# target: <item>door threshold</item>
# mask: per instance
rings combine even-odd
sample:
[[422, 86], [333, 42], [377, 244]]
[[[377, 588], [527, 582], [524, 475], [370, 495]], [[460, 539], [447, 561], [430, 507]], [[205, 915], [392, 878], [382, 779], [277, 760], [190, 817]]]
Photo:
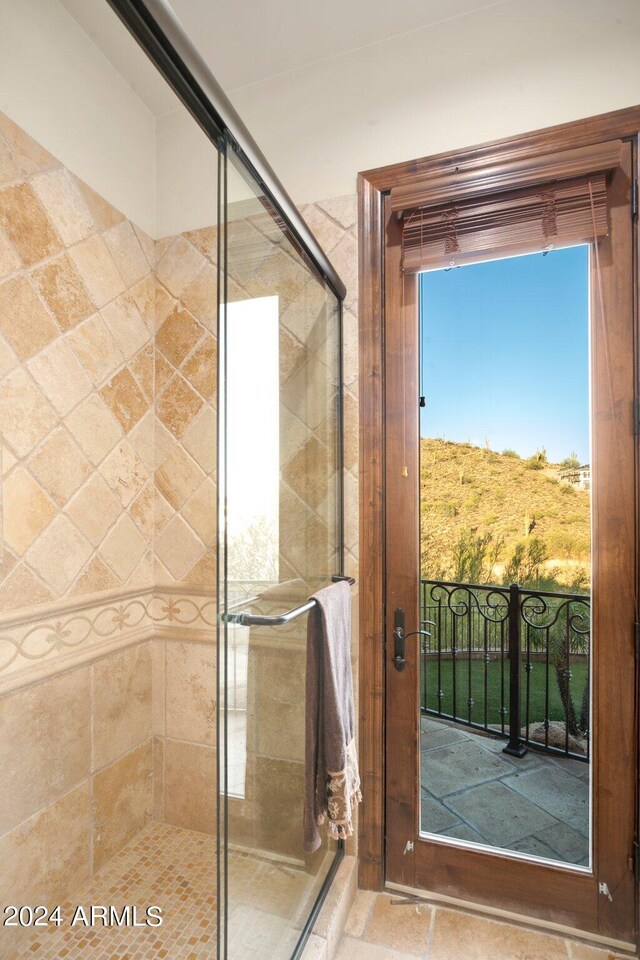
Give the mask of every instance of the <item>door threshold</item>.
[[550, 921], [540, 920], [527, 916], [430, 891], [407, 886], [391, 882], [385, 882], [385, 889], [405, 894], [423, 901], [465, 910], [470, 913], [480, 914], [489, 918], [509, 921], [521, 926], [529, 927], [547, 932], [551, 932], [602, 947], [610, 948], [627, 953], [631, 956], [637, 956], [635, 944], [590, 933]]

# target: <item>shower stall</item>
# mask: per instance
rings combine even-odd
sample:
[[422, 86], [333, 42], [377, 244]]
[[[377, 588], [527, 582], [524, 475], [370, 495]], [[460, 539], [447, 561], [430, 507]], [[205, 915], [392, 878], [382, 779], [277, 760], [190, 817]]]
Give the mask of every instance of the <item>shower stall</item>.
[[303, 851], [306, 613], [312, 592], [343, 575], [342, 391], [341, 326], [345, 288], [165, 0], [27, 0], [4, 6], [0, 52], [0, 660], [0, 956], [5, 960], [85, 957], [288, 960], [299, 957], [344, 851], [328, 841], [311, 857]]

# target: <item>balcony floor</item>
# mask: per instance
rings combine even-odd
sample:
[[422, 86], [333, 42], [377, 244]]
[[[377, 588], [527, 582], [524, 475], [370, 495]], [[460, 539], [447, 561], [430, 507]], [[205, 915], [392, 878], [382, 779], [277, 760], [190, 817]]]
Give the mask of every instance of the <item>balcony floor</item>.
[[585, 866], [589, 859], [589, 763], [552, 756], [530, 750], [521, 760], [503, 754], [504, 740], [478, 734], [459, 724], [423, 717], [421, 721], [421, 753], [422, 783], [421, 787], [422, 831], [537, 856], [542, 858]]

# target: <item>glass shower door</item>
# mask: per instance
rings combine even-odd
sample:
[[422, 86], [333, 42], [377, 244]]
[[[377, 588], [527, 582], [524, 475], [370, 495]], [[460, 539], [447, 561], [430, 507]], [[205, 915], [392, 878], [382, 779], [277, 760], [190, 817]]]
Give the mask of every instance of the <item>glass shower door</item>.
[[249, 957], [287, 960], [296, 955], [318, 895], [337, 860], [336, 845], [327, 843], [311, 857], [303, 851], [306, 614], [284, 625], [244, 624], [242, 615], [275, 616], [300, 605], [341, 570], [340, 303], [292, 241], [257, 184], [252, 181], [233, 152], [228, 149], [221, 193], [225, 228], [220, 243], [219, 436], [219, 711], [221, 923], [220, 956], [234, 960]]

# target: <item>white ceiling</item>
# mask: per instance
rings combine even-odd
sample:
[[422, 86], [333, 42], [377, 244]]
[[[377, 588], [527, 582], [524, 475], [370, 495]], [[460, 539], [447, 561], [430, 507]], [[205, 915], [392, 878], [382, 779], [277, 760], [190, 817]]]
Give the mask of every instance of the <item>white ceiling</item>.
[[172, 6], [210, 65], [219, 82], [227, 90], [233, 90], [400, 34], [409, 32], [495, 4], [496, 0], [365, 0], [237, 0], [212, 3], [208, 0], [173, 0]]
[[[190, 36], [208, 63], [215, 77], [226, 91], [233, 92], [250, 84], [338, 56], [347, 52], [486, 8], [509, 2], [505, 0], [375, 0], [219, 0], [172, 0], [172, 6]], [[61, 0], [67, 9], [127, 81], [153, 114], [158, 115], [177, 108], [176, 98], [127, 33], [105, 0]]]

